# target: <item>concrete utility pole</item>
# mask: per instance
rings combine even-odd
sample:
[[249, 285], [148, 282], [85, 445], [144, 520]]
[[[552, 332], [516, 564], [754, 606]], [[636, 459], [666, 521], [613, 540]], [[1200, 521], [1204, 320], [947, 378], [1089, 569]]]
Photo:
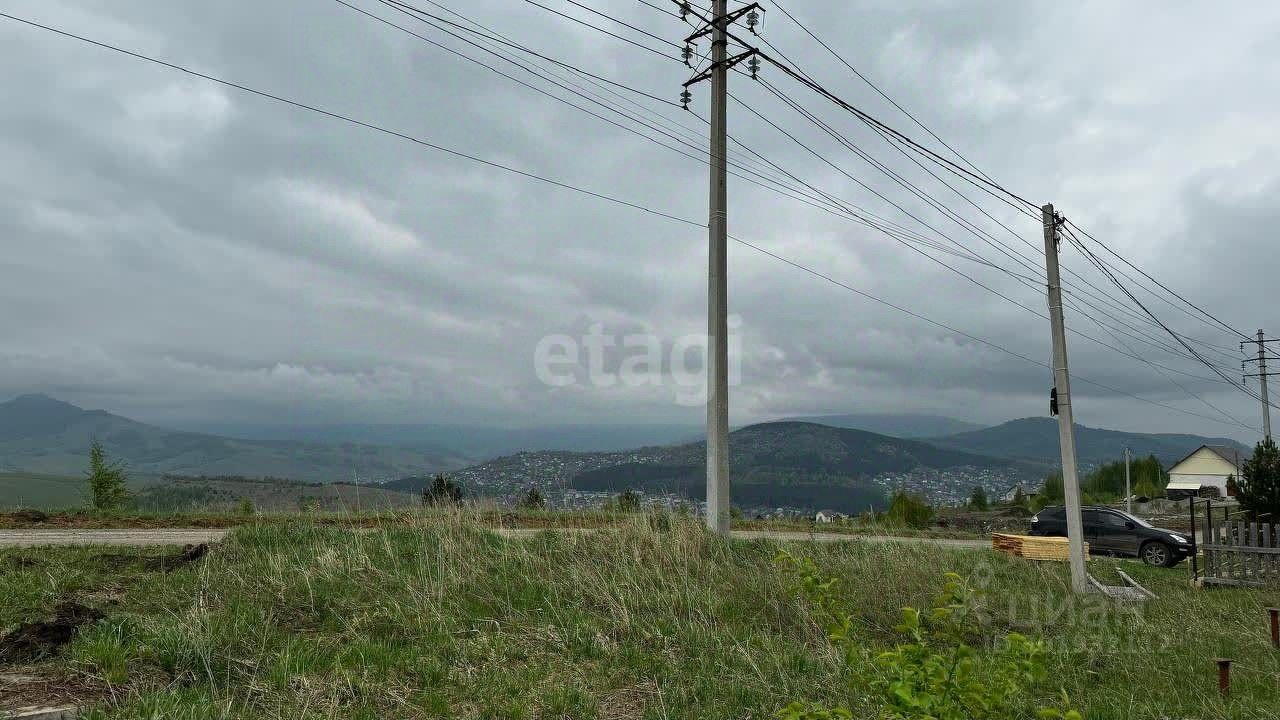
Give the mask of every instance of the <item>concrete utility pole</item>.
[[1268, 397], [1267, 372], [1265, 351], [1266, 347], [1265, 335], [1263, 330], [1259, 329], [1257, 334], [1258, 340], [1258, 355], [1260, 386], [1260, 393], [1262, 404], [1262, 413], [1264, 437], [1271, 438], [1270, 409]]
[[1132, 495], [1130, 474], [1131, 454], [1130, 448], [1125, 447], [1125, 467], [1126, 471], [1125, 478], [1125, 486], [1126, 508], [1127, 512], [1132, 513]]
[[[726, 536], [730, 527], [729, 445], [728, 434], [727, 208], [727, 120], [728, 72], [738, 63], [748, 58], [753, 77], [760, 66], [754, 47], [732, 57], [728, 55], [729, 26], [744, 16], [753, 33], [762, 8], [755, 2], [729, 13], [727, 0], [712, 0], [712, 13], [707, 23], [685, 39], [684, 57], [687, 63], [695, 55], [691, 44], [709, 33], [712, 42], [709, 68], [685, 82], [681, 100], [686, 108], [691, 98], [690, 86], [706, 79], [711, 80], [710, 119], [710, 163], [708, 310], [707, 404], [707, 451], [706, 522], [709, 529]], [[681, 16], [685, 17], [694, 10], [686, 3], [681, 6]]]
[[707, 452], [706, 522], [710, 530], [727, 535], [730, 526], [729, 492], [727, 295], [727, 122], [728, 44], [725, 30], [728, 0], [713, 0], [713, 14], [710, 131], [710, 200], [709, 225]]
[[1090, 586], [1084, 556], [1084, 545], [1081, 500], [1077, 470], [1077, 458], [1074, 439], [1074, 428], [1059, 272], [1058, 247], [1059, 241], [1058, 230], [1060, 222], [1051, 203], [1042, 207], [1050, 317], [1053, 342], [1053, 370], [1059, 422], [1059, 430], [1072, 586], [1074, 593], [1088, 593]]

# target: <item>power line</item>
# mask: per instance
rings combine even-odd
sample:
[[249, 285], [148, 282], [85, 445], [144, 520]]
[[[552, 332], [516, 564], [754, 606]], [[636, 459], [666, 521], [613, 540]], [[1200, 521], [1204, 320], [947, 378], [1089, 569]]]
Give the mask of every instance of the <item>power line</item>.
[[[19, 23], [176, 71], [296, 108], [309, 111], [335, 120], [410, 142], [423, 147], [607, 202], [626, 207], [692, 227], [705, 228], [705, 224], [620, 198], [484, 158], [304, 102], [197, 71], [190, 68], [31, 20], [0, 12], [0, 17]], [[733, 241], [876, 302], [1044, 368], [1048, 365], [997, 344], [962, 331], [854, 288], [818, 271], [747, 241], [734, 237]], [[1080, 376], [1082, 381], [1108, 391], [1173, 411], [1217, 422], [1221, 420], [1132, 394]]]
[[[1003, 254], [1036, 273], [1038, 268], [1030, 264], [1029, 260], [972, 223], [959, 217], [957, 212], [926, 193], [870, 156], [841, 134], [835, 131], [810, 112], [801, 107], [798, 102], [774, 88], [766, 81], [761, 81], [771, 92], [823, 129], [839, 142], [895, 181], [912, 191], [918, 197]], [[1033, 245], [964, 194], [915, 160], [885, 131], [883, 125], [869, 121], [864, 113], [855, 115], [916, 165], [954, 192], [1020, 241], [1035, 249]], [[1118, 304], [1115, 298], [1079, 274], [1068, 270], [1082, 282], [1099, 293], [1099, 301], [1120, 312], [1145, 322], [1151, 322], [1146, 316], [1138, 314]], [[817, 82], [801, 70], [795, 70], [809, 86], [817, 86]], [[1164, 351], [1181, 356], [1175, 349], [1157, 342], [1154, 346]], [[1144, 337], [1130, 336], [1151, 345], [1152, 337], [1143, 333]], [[1210, 344], [1196, 340], [1197, 344], [1222, 352]], [[767, 40], [763, 43], [790, 61]], [[1195, 357], [1198, 362], [1203, 358]]]
[[618, 19], [615, 17], [594, 9], [581, 3], [576, 0], [566, 0], [564, 1], [600, 17], [602, 17], [646, 36], [681, 50], [683, 46], [661, 36], [655, 34], [631, 24]]
[[[797, 191], [776, 179], [747, 168], [737, 161], [732, 164], [740, 171], [732, 173], [735, 177], [845, 219], [851, 219], [901, 241], [924, 244], [941, 252], [999, 269], [996, 265], [962, 249], [958, 253], [912, 233], [866, 210], [838, 200], [802, 181], [744, 145], [741, 146], [794, 180], [798, 181], [820, 195], [819, 201], [815, 202], [813, 196], [800, 191], [797, 198]], [[504, 77], [600, 119], [695, 161], [705, 164], [708, 160], [690, 154], [598, 114], [511, 76], [487, 64], [427, 38], [409, 29], [374, 15], [343, 0], [335, 1], [375, 20], [425, 41], [439, 48], [484, 67]], [[619, 115], [695, 150], [702, 151], [701, 147], [621, 111], [612, 105], [600, 102], [597, 96], [593, 98], [537, 73], [527, 67], [455, 33], [432, 23], [427, 18], [439, 18], [431, 13], [414, 9], [425, 18], [406, 12], [405, 7], [413, 7], [397, 0], [378, 0], [383, 3], [436, 29], [509, 62], [541, 79], [546, 80], [587, 100], [602, 106], [605, 110]], [[498, 35], [482, 25], [431, 0], [426, 1], [493, 34]], [[449, 23], [455, 27], [491, 40], [498, 39], [454, 23]], [[508, 40], [505, 44], [510, 47], [524, 50], [524, 46]], [[820, 200], [834, 205], [840, 212], [834, 212]], [[572, 70], [572, 65], [546, 58]], [[534, 53], [540, 57], [547, 57], [540, 54]], [[635, 103], [639, 108], [644, 106]]]
[[700, 227], [705, 225], [630, 201], [576, 186], [528, 171], [483, 158], [411, 135], [313, 105], [194, 70], [190, 68], [37, 22], [6, 13], [0, 11], [0, 17], [154, 64], [290, 106], [319, 114], [327, 117], [413, 143], [420, 146], [565, 189], [671, 220]]
[[961, 153], [945, 141], [904, 107], [898, 103], [830, 46], [807, 27], [776, 0], [771, 3], [804, 32], [877, 93], [934, 139], [945, 147], [973, 170], [992, 183], [996, 182]]
[[[966, 201], [990, 220], [998, 225], [1019, 241], [1038, 253], [1039, 249], [1003, 222], [992, 215], [962, 192], [922, 164], [881, 128], [859, 116], [859, 119], [910, 161]], [[1067, 268], [1066, 272], [1077, 278], [1082, 283], [1098, 293], [1097, 300], [1115, 310], [1135, 319], [1158, 327], [1146, 316], [1135, 312], [1125, 307], [1112, 295], [1072, 269]], [[889, 97], [837, 54], [838, 58], [851, 70], [928, 132], [972, 166], [974, 165], [939, 138], [913, 116]], [[981, 231], [989, 239], [988, 244], [995, 242], [1008, 251], [1000, 251], [1026, 267], [1031, 267], [1028, 263], [1030, 259], [997, 240], [987, 232]], [[816, 83], [810, 75], [798, 67], [796, 63], [766, 39], [761, 38], [764, 44], [793, 66], [802, 75], [811, 82]], [[987, 188], [973, 183], [971, 179], [961, 177], [990, 195], [1008, 203], [1006, 199]], [[1222, 350], [1209, 343], [1188, 337], [1188, 340], [1222, 354]], [[1039, 218], [1025, 208], [1009, 203], [1015, 210], [1025, 213], [1034, 218]], [[967, 229], [972, 233], [976, 226], [966, 222]], [[949, 213], [943, 213], [950, 216], [956, 212], [948, 207]], [[814, 33], [803, 27], [812, 37]], [[975, 171], [982, 173], [980, 169], [974, 167]], [[826, 48], [835, 55], [834, 50]], [[1075, 293], [1078, 297], [1084, 293]], [[983, 172], [984, 177], [991, 178]], [[1235, 359], [1228, 354], [1229, 359]], [[1167, 350], [1166, 346], [1159, 346]]]
[[654, 3], [649, 0], [637, 0], [642, 4], [654, 9], [664, 14], [680, 19], [680, 15], [677, 13]]
[[[1236, 383], [1233, 378], [1206, 360], [1187, 343], [1181, 336], [1166, 325], [1139, 300], [1106, 268], [1092, 251], [1068, 228], [1066, 232], [1067, 236], [1079, 249], [1093, 260], [1096, 266], [1136, 304], [1151, 316], [1158, 323], [1176, 340], [1208, 367], [1230, 384], [1256, 400], [1264, 400], [1261, 396], [1252, 392], [1244, 383]], [[1266, 404], [1277, 407], [1268, 401]]]
[[[1243, 425], [1240, 421], [1203, 397], [1189, 389], [1175, 379], [1166, 374], [1164, 367], [1139, 356], [1135, 353], [1135, 357], [1139, 357], [1142, 362], [1158, 372], [1184, 393], [1197, 400], [1233, 423]], [[1097, 324], [1106, 331], [1119, 343], [1132, 351], [1131, 347], [1104, 325], [1095, 319], [1091, 318]]]
[[[794, 79], [809, 87], [895, 141], [907, 146], [937, 162], [942, 162], [954, 172], [959, 169], [962, 175], [969, 175], [972, 181], [974, 173], [960, 168], [896, 130], [840, 98], [803, 73], [764, 53], [758, 53], [761, 57]], [[970, 166], [991, 187], [1033, 208], [1036, 205], [1001, 186], [980, 170], [872, 83], [784, 9], [783, 12], [812, 37], [825, 47], [851, 70], [875, 89], [879, 93]], [[1214, 322], [1241, 337], [1248, 336], [1191, 302], [1107, 247], [1095, 238], [1091, 237], [1111, 253], [1155, 284]]]
[[[1001, 345], [963, 331], [929, 317], [860, 290], [826, 274], [751, 243], [730, 235], [730, 239], [756, 251], [852, 293], [947, 331], [974, 341], [1013, 357], [1043, 368], [1051, 369], [1051, 364], [1034, 359]], [[1258, 429], [1238, 422], [1228, 423], [1215, 417], [1191, 411], [1130, 393], [1080, 375], [1073, 372], [1072, 378], [1106, 391], [1133, 399], [1158, 407], [1221, 424], [1233, 424], [1252, 431]]]
[[[681, 59], [619, 34], [592, 24], [586, 21], [540, 3], [535, 0], [523, 0], [526, 2], [563, 18], [600, 32], [632, 45], [675, 61], [683, 63]], [[679, 48], [679, 45], [674, 45]]]
[[[852, 181], [893, 205], [905, 214], [959, 247], [964, 247], [931, 225], [855, 177], [801, 141], [788, 131], [764, 119], [816, 157]], [[911, 249], [999, 298], [1043, 319], [1048, 319], [1044, 314], [958, 269], [940, 261], [917, 248]], [[866, 154], [837, 132], [783, 93], [774, 89], [770, 83], [761, 80], [763, 85], [795, 110], [817, 125], [866, 160]], [[1145, 362], [1149, 361], [1131, 352], [1116, 347], [1077, 329], [1068, 327], [1069, 332], [1120, 354]], [[1037, 289], [1036, 282], [1002, 267], [996, 268], [1019, 279], [1033, 289]], [[1164, 369], [1201, 380], [1211, 379], [1162, 365]], [[749, 105], [743, 105], [750, 111], [765, 119]], [[1078, 311], [1096, 322], [1100, 322], [1082, 311]], [[891, 172], [885, 173], [892, 177]]]
[[1082, 228], [1068, 220], [1069, 224], [1083, 235], [1095, 242], [1102, 248], [1150, 281], [1215, 324], [1238, 336], [1248, 340], [1252, 339], [1249, 335], [1235, 328], [1191, 302], [1156, 279], [1117, 253], [1104, 243]]
[[855, 116], [887, 133], [895, 140], [949, 168], [953, 172], [965, 175], [1030, 207], [1036, 207], [1034, 203], [1007, 189], [942, 156], [936, 152], [839, 97], [822, 86], [803, 75], [785, 63], [764, 52], [759, 52], [758, 56], [798, 82], [805, 85]]
[[[490, 40], [560, 66], [571, 71], [628, 91], [675, 108], [681, 107], [676, 102], [636, 88], [626, 84], [591, 72], [540, 53], [526, 46], [514, 42], [503, 35], [481, 25], [432, 0], [421, 0], [433, 6], [467, 20], [486, 32], [478, 34]], [[399, 0], [377, 0], [382, 4], [394, 7], [402, 12], [407, 11], [418, 14], [466, 31], [476, 33], [477, 31]]]

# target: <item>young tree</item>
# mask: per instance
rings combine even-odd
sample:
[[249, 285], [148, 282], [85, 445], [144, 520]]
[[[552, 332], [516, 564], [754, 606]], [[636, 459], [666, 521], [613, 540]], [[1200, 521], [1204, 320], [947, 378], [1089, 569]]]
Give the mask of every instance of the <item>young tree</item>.
[[120, 509], [128, 498], [127, 482], [128, 476], [122, 464], [108, 460], [104, 449], [99, 441], [95, 440], [91, 444], [89, 458], [90, 463], [87, 477], [93, 508], [107, 511]]
[[1226, 483], [1226, 493], [1228, 497], [1236, 497], [1239, 493], [1239, 485], [1234, 474], [1228, 476]]
[[1027, 507], [1027, 497], [1021, 485], [1017, 485], [1012, 503], [1016, 507]]
[[929, 526], [935, 514], [934, 509], [920, 496], [911, 494], [903, 490], [898, 490], [891, 498], [889, 508], [885, 511], [884, 518], [888, 524], [922, 529]]
[[968, 506], [972, 509], [978, 511], [987, 511], [989, 508], [989, 501], [984, 488], [981, 486], [975, 486], [968, 501]]
[[442, 474], [437, 474], [433, 479], [431, 484], [424, 488], [422, 492], [422, 504], [427, 506], [446, 505], [461, 505], [463, 496], [462, 486]]
[[1242, 508], [1254, 518], [1272, 522], [1280, 521], [1280, 453], [1274, 440], [1267, 437], [1255, 447], [1252, 457], [1243, 464], [1241, 476], [1237, 482], [1238, 487], [1236, 497]]
[[1060, 473], [1055, 473], [1050, 475], [1046, 478], [1040, 494], [1040, 499], [1048, 504], [1060, 503], [1064, 501], [1065, 495], [1063, 478]]
[[539, 490], [535, 487], [530, 487], [521, 502], [521, 507], [528, 509], [541, 509], [545, 507], [545, 500]]

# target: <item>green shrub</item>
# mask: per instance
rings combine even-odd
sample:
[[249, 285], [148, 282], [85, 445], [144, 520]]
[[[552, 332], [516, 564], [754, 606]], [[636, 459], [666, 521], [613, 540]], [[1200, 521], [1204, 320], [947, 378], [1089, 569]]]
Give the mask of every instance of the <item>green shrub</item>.
[[545, 506], [545, 499], [537, 487], [531, 487], [522, 499], [520, 505], [526, 509], [543, 509]]
[[890, 524], [920, 529], [928, 527], [935, 515], [934, 509], [921, 497], [899, 490], [893, 496], [889, 506], [884, 515], [885, 521]]
[[990, 506], [989, 500], [984, 488], [980, 486], [976, 486], [973, 490], [968, 502], [968, 506], [972, 509], [978, 511], [987, 511]]
[[620, 494], [617, 499], [617, 507], [622, 512], [636, 512], [640, 510], [641, 504], [640, 496], [634, 491], [629, 490]]
[[[959, 575], [948, 573], [942, 590], [927, 613], [911, 607], [902, 609], [902, 622], [895, 628], [903, 637], [903, 642], [873, 659], [878, 673], [868, 680], [855, 671], [866, 648], [855, 632], [853, 616], [843, 611], [838, 600], [839, 578], [825, 577], [811, 560], [800, 561], [785, 551], [778, 555], [779, 562], [790, 567], [797, 576], [796, 591], [812, 603], [825, 624], [827, 639], [844, 657], [850, 690], [868, 687], [881, 705], [880, 717], [890, 720], [993, 720], [1016, 716], [1014, 705], [1028, 689], [1042, 683], [1046, 677], [1043, 642], [1010, 632], [991, 652], [980, 653], [968, 644], [968, 639], [976, 635], [975, 600], [978, 594]], [[847, 706], [831, 707], [793, 702], [777, 714], [783, 720], [850, 720], [855, 716]], [[1039, 711], [1038, 717], [1081, 720], [1080, 713], [1049, 708]]]
[[423, 506], [451, 505], [461, 505], [463, 500], [463, 489], [460, 484], [442, 474], [438, 474], [433, 477], [432, 483], [423, 489], [421, 499]]

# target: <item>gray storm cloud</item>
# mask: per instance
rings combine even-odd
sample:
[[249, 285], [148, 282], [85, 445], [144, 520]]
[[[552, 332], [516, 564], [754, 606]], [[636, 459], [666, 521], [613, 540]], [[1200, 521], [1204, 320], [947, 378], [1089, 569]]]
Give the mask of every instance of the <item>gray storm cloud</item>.
[[[698, 421], [699, 411], [672, 402], [670, 388], [549, 388], [537, 380], [532, 356], [540, 338], [598, 324], [656, 334], [665, 344], [704, 327], [706, 232], [496, 170], [7, 21], [0, 21], [0, 233], [1, 238], [0, 395], [39, 391], [151, 421]], [[1280, 85], [1280, 8], [1255, 3], [1230, 13], [1204, 5], [1165, 6], [1159, 14], [1117, 3], [822, 3], [791, 0], [785, 6], [983, 170], [1035, 202], [1049, 202], [1133, 262], [1236, 327], [1275, 329], [1273, 229], [1279, 220], [1275, 97], [1258, 89]], [[706, 216], [706, 167], [331, 2], [227, 3], [16, 0], [7, 11], [685, 218]], [[735, 422], [807, 412], [925, 410], [984, 422], [1045, 413], [1048, 370], [862, 298], [737, 244], [731, 247], [731, 309], [742, 318], [742, 382], [732, 391]], [[1047, 322], [952, 272], [960, 270], [1041, 313], [1042, 294], [1000, 272], [943, 254], [938, 261], [846, 220], [735, 179], [731, 185], [731, 232], [859, 289], [1044, 363], [1048, 356]], [[923, 232], [908, 216], [849, 179], [864, 181], [956, 241], [1012, 267], [1012, 262], [881, 175], [745, 78], [733, 78], [733, 93], [816, 149], [822, 160], [733, 104], [729, 128], [737, 139], [818, 187]], [[523, 3], [482, 0], [447, 6], [558, 59], [675, 101], [688, 69]], [[1085, 379], [1200, 414], [1217, 415], [1187, 390], [1255, 426], [1256, 402], [1222, 383], [1162, 372], [1082, 337], [1071, 337], [1072, 367]], [[883, 161], [1035, 261], [1040, 224], [978, 193], [969, 193], [1014, 233], [989, 221], [840, 111], [766, 68], [765, 76]], [[914, 136], [926, 136], [777, 12], [768, 13], [763, 35], [825, 85]], [[1248, 431], [1166, 410], [1078, 381], [1077, 419], [1093, 425], [1248, 436]], [[1068, 322], [1102, 342], [1188, 373], [1209, 376], [1202, 366], [1103, 328], [1068, 310]], [[638, 2], [593, 3], [616, 17], [678, 42], [688, 27]], [[1232, 349], [1237, 341], [1151, 296], [1151, 308], [1181, 331]], [[420, 33], [498, 65], [501, 61], [418, 24]], [[353, 3], [407, 27], [415, 22], [369, 0]], [[702, 135], [699, 119], [668, 107], [660, 113]], [[1063, 263], [1086, 274], [1085, 258], [1067, 248]]]

